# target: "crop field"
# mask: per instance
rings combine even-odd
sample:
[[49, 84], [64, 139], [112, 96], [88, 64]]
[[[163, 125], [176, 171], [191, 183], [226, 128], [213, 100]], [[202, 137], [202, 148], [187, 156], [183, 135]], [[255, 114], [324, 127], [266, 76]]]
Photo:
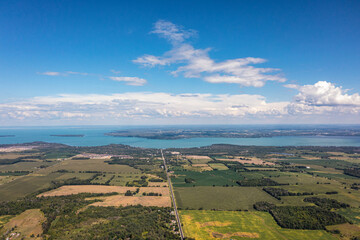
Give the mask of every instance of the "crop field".
[[220, 210], [242, 210], [253, 209], [253, 204], [261, 199], [263, 201], [267, 201], [275, 204], [280, 202], [265, 192], [259, 187], [190, 187], [182, 188], [175, 188], [175, 197], [177, 201], [178, 207], [182, 209], [204, 209], [209, 210], [213, 209]]
[[207, 163], [212, 160], [211, 158], [207, 156], [191, 155], [187, 155], [186, 157], [185, 155], [186, 159], [190, 160], [192, 164], [203, 164]]
[[207, 164], [192, 164], [192, 167], [199, 168], [201, 172], [202, 171], [211, 171], [214, 169], [212, 168]]
[[[236, 181], [240, 178], [240, 174], [233, 171], [225, 170], [223, 171], [204, 171], [200, 172], [190, 171], [177, 171], [173, 172], [178, 176], [173, 176], [172, 179], [173, 185], [176, 187], [193, 187], [193, 185], [198, 186], [211, 186], [216, 185], [214, 186], [236, 185]], [[194, 179], [194, 183], [188, 184], [190, 183], [185, 183], [185, 178], [190, 178]]]
[[35, 171], [41, 168], [45, 168], [49, 166], [51, 166], [55, 164], [55, 162], [49, 162], [35, 161], [33, 162], [19, 162], [14, 164], [4, 165], [0, 165], [0, 172], [11, 171]]
[[162, 207], [170, 207], [171, 205], [171, 201], [169, 196], [132, 196], [114, 195], [116, 196], [100, 197], [95, 198], [98, 199], [102, 200], [101, 202], [97, 202], [90, 204], [91, 206], [110, 207], [128, 206], [131, 205], [153, 206]]
[[217, 158], [218, 161], [229, 161], [241, 163], [247, 165], [253, 165], [251, 164], [258, 165], [274, 165], [274, 163], [265, 161], [256, 157], [242, 156], [234, 156], [236, 157], [221, 158]]
[[60, 196], [76, 194], [83, 193], [110, 193], [114, 192], [119, 193], [125, 193], [127, 190], [134, 191], [136, 190], [136, 187], [127, 187], [113, 186], [93, 185], [70, 185], [66, 186], [63, 186], [59, 188], [40, 194], [38, 197], [45, 196], [43, 197], [52, 196]]
[[51, 181], [55, 180], [55, 179], [63, 174], [60, 173], [53, 173], [48, 175], [42, 176], [43, 175], [29, 176], [25, 176], [18, 178], [13, 181], [3, 185], [0, 185], [0, 192], [1, 200], [6, 201], [10, 200], [14, 200], [18, 198], [23, 197], [29, 194], [42, 189], [50, 187], [51, 183]]
[[296, 240], [301, 239], [316, 240], [324, 240], [337, 239], [323, 230], [299, 230], [285, 229], [278, 226], [269, 213], [250, 211], [246, 212], [232, 211], [209, 211], [187, 210], [181, 210], [180, 213], [182, 223], [184, 226], [184, 232], [187, 237], [195, 238], [196, 240], [215, 239], [257, 239], [274, 240], [283, 239]]
[[210, 163], [209, 166], [214, 169], [219, 170], [228, 170], [228, 167], [221, 163]]
[[89, 171], [94, 171], [114, 173], [123, 173], [127, 174], [134, 173], [138, 173], [141, 171], [127, 165], [111, 164], [106, 163], [104, 159], [90, 159], [88, 160], [65, 160], [53, 166], [40, 171], [38, 172], [41, 173], [47, 173], [54, 172], [59, 170], [76, 171], [76, 172], [80, 171], [84, 172]]

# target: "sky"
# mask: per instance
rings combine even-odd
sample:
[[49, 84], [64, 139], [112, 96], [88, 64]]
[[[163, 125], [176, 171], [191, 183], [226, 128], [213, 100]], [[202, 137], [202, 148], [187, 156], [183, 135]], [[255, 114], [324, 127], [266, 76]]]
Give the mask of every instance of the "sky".
[[337, 1], [259, 1], [255, 0], [229, 1], [174, 1], [90, 1], [53, 1], [1, 0], [0, 8], [0, 126], [93, 125], [257, 124], [360, 124], [360, 1], [341, 0]]

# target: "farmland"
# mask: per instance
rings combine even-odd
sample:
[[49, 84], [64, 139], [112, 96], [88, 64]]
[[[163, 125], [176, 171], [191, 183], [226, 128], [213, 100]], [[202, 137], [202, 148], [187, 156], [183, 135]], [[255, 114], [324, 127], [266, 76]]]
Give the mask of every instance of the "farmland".
[[[300, 148], [286, 147], [252, 147], [221, 145], [215, 145], [210, 147], [187, 149], [171, 149], [163, 150], [186, 237], [198, 239], [245, 239], [250, 238], [267, 239], [350, 239], [360, 235], [359, 209], [360, 205], [360, 179], [356, 175], [360, 166], [354, 153], [359, 148], [333, 149], [309, 147]], [[52, 144], [42, 144], [22, 151], [1, 153], [0, 176], [0, 226], [3, 236], [15, 236], [27, 237], [31, 235], [40, 239], [55, 237], [61, 238], [61, 231], [67, 230], [70, 236], [91, 236], [84, 232], [91, 234], [106, 234], [119, 224], [113, 219], [113, 213], [123, 214], [129, 209], [137, 219], [142, 218], [138, 213], [144, 214], [150, 219], [157, 216], [165, 228], [152, 226], [155, 232], [144, 226], [150, 234], [164, 234], [170, 239], [178, 239], [177, 225], [171, 210], [172, 205], [167, 181], [160, 152], [156, 149], [139, 149], [121, 145], [113, 145], [98, 147], [74, 147]], [[38, 220], [28, 226], [26, 222], [29, 215]], [[65, 214], [70, 214], [78, 223], [70, 223]], [[129, 226], [130, 231], [137, 236], [144, 234]], [[104, 217], [94, 217], [95, 213]], [[21, 224], [16, 229], [14, 224]], [[128, 223], [122, 222], [123, 227]]]

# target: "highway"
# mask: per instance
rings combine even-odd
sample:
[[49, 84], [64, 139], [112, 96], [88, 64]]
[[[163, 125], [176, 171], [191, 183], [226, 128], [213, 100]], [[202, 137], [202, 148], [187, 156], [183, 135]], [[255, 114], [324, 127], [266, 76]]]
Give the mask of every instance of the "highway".
[[185, 239], [184, 238], [183, 232], [179, 215], [177, 209], [176, 201], [174, 196], [173, 189], [170, 177], [169, 176], [168, 170], [165, 159], [163, 153], [162, 149], [161, 152], [161, 153], [164, 164], [164, 168], [166, 172], [168, 184], [169, 184], [170, 191], [173, 204], [176, 218], [178, 226], [181, 239], [181, 240]]

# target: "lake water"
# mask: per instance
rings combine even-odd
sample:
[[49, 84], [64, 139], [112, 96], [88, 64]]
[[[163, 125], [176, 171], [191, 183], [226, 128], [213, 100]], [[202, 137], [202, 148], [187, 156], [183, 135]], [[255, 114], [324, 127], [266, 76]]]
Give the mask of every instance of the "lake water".
[[[0, 128], [0, 135], [16, 135], [13, 137], [0, 137], [0, 144], [6, 144], [23, 143], [36, 141], [40, 141], [56, 143], [61, 143], [73, 146], [95, 146], [111, 144], [123, 144], [136, 147], [153, 148], [182, 148], [208, 146], [212, 144], [226, 144], [245, 145], [268, 146], [360, 146], [360, 137], [342, 136], [331, 137], [315, 136], [310, 137], [296, 136], [287, 136], [267, 138], [199, 138], [168, 140], [158, 140], [141, 138], [127, 137], [118, 137], [106, 136], [103, 134], [113, 131], [130, 128], [131, 127], [103, 126], [95, 127], [4, 127]], [[51, 136], [49, 135], [59, 135], [74, 134], [84, 135], [84, 137], [67, 137]]]

